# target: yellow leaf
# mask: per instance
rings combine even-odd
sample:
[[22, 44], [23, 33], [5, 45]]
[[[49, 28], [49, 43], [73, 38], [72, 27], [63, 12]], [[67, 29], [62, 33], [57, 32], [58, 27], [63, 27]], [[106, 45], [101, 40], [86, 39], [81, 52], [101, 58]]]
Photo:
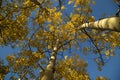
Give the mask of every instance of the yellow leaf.
[[49, 18], [47, 18], [47, 21], [49, 22], [53, 21]]
[[31, 1], [27, 0], [24, 4], [24, 5], [28, 5], [30, 2]]
[[68, 4], [72, 4], [74, 2], [70, 0], [68, 2]]
[[42, 54], [41, 52], [39, 55], [39, 58], [43, 58], [44, 56], [43, 52]]
[[78, 14], [74, 14], [73, 16], [72, 14], [71, 21], [74, 21], [78, 19], [79, 17], [79, 15]]
[[105, 50], [105, 55], [108, 56], [110, 55], [110, 51], [108, 49], [106, 52]]
[[77, 7], [79, 5], [80, 1], [81, 0], [76, 0], [74, 7]]
[[88, 21], [89, 22], [91, 22], [95, 21], [94, 15], [93, 17], [92, 15]]
[[56, 29], [52, 26], [50, 26], [50, 31], [54, 31]]
[[17, 8], [18, 7], [15, 3], [14, 6], [15, 7]]
[[70, 28], [74, 28], [74, 25], [70, 22], [68, 22], [66, 27], [68, 28], [72, 27]]
[[48, 49], [51, 49], [51, 45], [48, 45]]
[[63, 6], [62, 5], [61, 10], [64, 10], [66, 8]]
[[94, 1], [92, 1], [92, 4], [95, 5], [97, 3]]

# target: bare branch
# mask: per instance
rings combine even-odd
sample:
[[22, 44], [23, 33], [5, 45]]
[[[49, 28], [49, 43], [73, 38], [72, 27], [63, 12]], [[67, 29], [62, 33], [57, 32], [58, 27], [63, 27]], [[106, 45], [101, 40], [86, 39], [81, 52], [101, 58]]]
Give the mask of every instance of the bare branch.
[[59, 1], [59, 9], [61, 10], [62, 5], [62, 1], [61, 0], [57, 0]]
[[46, 70], [38, 63], [38, 66], [44, 71]]
[[99, 57], [101, 61], [102, 65], [104, 65], [104, 61], [100, 50], [96, 44], [93, 39], [88, 33], [85, 29], [83, 29], [85, 34], [88, 36], [94, 46], [97, 50], [99, 54]]

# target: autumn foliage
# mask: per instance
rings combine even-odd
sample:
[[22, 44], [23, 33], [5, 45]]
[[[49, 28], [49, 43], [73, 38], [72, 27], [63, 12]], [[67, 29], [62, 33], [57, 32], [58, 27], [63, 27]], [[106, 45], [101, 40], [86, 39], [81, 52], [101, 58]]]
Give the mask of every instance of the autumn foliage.
[[[99, 57], [94, 57], [94, 60], [98, 66], [98, 68], [100, 71], [103, 65], [104, 67], [105, 61], [108, 58], [115, 55], [114, 50], [117, 46], [120, 46], [120, 41], [119, 37], [120, 33], [111, 31], [105, 31], [90, 29], [78, 29], [79, 26], [86, 22], [91, 22], [95, 21], [94, 16], [91, 16], [92, 10], [90, 6], [91, 5], [96, 3], [92, 0], [61, 0], [61, 3], [59, 3], [59, 0], [2, 0], [0, 8], [0, 45], [4, 47], [9, 45], [13, 48], [19, 50], [15, 54], [6, 56], [6, 59], [8, 62], [7, 68], [5, 67], [3, 68], [1, 64], [0, 67], [0, 79], [5, 78], [14, 80], [16, 79], [27, 80], [32, 79], [41, 80], [42, 78], [45, 74], [47, 69], [45, 68], [52, 62], [53, 62], [52, 71], [52, 79], [63, 80], [61, 79], [70, 80], [90, 80], [90, 77], [86, 70], [86, 68], [88, 64], [82, 59], [72, 53], [77, 54], [77, 50], [82, 55], [81, 53], [87, 55], [91, 53], [98, 56]], [[107, 80], [107, 78], [101, 77], [102, 76], [96, 78], [96, 80]], [[7, 70], [5, 74], [1, 71], [1, 69], [6, 69], [8, 69]], [[89, 42], [93, 44], [89, 45], [84, 45], [83, 47], [83, 44], [90, 43]], [[66, 53], [68, 54], [67, 58], [64, 58], [64, 57]], [[52, 57], [54, 56], [55, 58]]]

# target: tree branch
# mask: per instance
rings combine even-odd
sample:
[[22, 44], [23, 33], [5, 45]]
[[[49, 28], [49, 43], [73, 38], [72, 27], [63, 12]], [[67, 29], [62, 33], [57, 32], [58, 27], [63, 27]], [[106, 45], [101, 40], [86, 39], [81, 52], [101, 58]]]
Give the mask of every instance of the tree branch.
[[87, 32], [85, 29], [83, 29], [85, 34], [88, 36], [94, 46], [97, 50], [99, 54], [99, 57], [101, 61], [102, 65], [104, 65], [104, 61], [100, 50], [96, 44], [95, 43], [93, 39]]
[[45, 70], [41, 65], [39, 62], [38, 65], [44, 72]]
[[77, 28], [79, 30], [87, 28], [99, 30], [109, 30], [117, 32], [120, 32], [120, 17], [109, 17], [111, 18], [106, 18], [93, 22], [85, 23], [81, 25]]

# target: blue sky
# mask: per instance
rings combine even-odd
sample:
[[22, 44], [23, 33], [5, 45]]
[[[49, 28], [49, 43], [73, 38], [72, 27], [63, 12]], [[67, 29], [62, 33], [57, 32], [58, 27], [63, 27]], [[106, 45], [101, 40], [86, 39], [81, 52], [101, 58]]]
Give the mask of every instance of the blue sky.
[[115, 14], [116, 10], [117, 12], [118, 7], [117, 6], [113, 1], [114, 0], [94, 0], [96, 1], [96, 5], [93, 5], [92, 7], [93, 11], [92, 15], [96, 17], [94, 18], [97, 19], [101, 18], [103, 14], [107, 14], [105, 15], [108, 16]]
[[[105, 76], [111, 79], [112, 80], [120, 80], [120, 63], [119, 59], [120, 61], [120, 56], [119, 52], [120, 50], [116, 50], [116, 56], [112, 57], [105, 65], [106, 66], [104, 66], [102, 71], [98, 71], [97, 68], [97, 67], [94, 61], [87, 58], [85, 59], [88, 61], [89, 65], [87, 69], [89, 74], [93, 80], [94, 80], [95, 76]], [[96, 0], [96, 5], [92, 6], [93, 11], [92, 15], [96, 17], [95, 18], [96, 20], [102, 17], [102, 14], [106, 14], [106, 16], [109, 16], [115, 14], [115, 11], [116, 13], [118, 7], [117, 7], [113, 1], [114, 0]], [[3, 47], [5, 48], [0, 47], [0, 58], [4, 59], [6, 55], [8, 55], [12, 53], [16, 52], [16, 50], [14, 50], [9, 47]], [[83, 57], [85, 57], [84, 55]]]

